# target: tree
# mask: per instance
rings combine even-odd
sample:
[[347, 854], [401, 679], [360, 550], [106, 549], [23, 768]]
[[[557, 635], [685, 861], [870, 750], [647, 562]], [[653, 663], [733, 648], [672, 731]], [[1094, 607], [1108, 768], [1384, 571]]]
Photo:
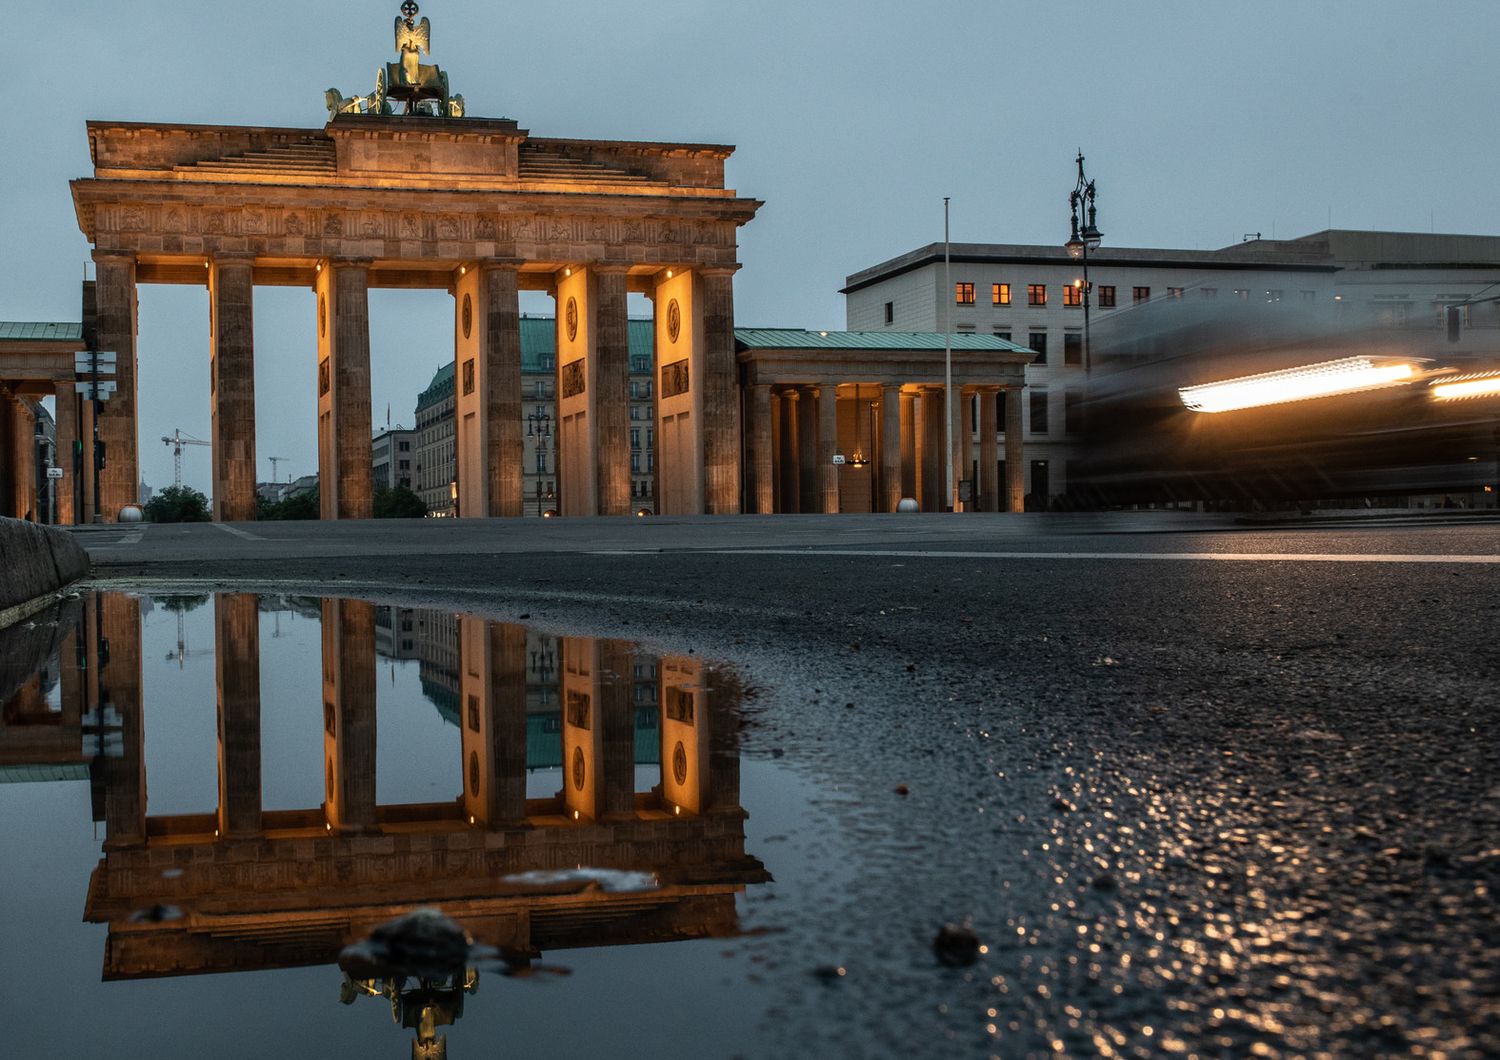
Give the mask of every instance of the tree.
[[318, 490], [313, 490], [295, 494], [276, 504], [268, 506], [266, 513], [263, 518], [274, 520], [316, 520], [320, 518], [320, 499]]
[[187, 486], [174, 486], [165, 488], [155, 495], [146, 507], [146, 516], [151, 522], [162, 523], [205, 522], [210, 518], [207, 498], [200, 492]]
[[373, 504], [373, 513], [375, 518], [425, 518], [429, 512], [425, 504], [408, 486], [398, 484], [392, 488], [381, 488], [376, 491]]

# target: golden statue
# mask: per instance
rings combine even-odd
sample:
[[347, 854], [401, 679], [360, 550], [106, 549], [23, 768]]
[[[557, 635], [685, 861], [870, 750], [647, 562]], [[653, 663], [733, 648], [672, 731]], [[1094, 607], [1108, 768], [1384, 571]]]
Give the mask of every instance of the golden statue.
[[421, 67], [420, 58], [421, 53], [430, 54], [430, 20], [424, 16], [418, 24], [413, 19], [419, 10], [417, 3], [407, 0], [402, 7], [402, 14], [395, 18], [395, 47], [400, 56], [404, 84], [415, 85], [419, 83]]

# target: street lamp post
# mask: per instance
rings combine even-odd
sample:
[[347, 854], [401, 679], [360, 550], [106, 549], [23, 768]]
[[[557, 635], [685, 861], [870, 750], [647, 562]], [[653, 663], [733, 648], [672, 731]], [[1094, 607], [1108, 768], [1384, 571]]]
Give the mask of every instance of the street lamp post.
[[1077, 159], [1077, 182], [1074, 190], [1070, 193], [1071, 229], [1070, 239], [1065, 245], [1071, 257], [1082, 262], [1081, 294], [1084, 317], [1083, 346], [1083, 365], [1086, 374], [1091, 370], [1090, 323], [1091, 286], [1088, 270], [1089, 253], [1099, 247], [1102, 241], [1102, 234], [1097, 226], [1095, 183], [1085, 177], [1084, 158], [1080, 150]]
[[[538, 453], [543, 452], [544, 440], [551, 437], [552, 432], [550, 415], [545, 408], [537, 407], [527, 416], [527, 436], [535, 439], [533, 452]], [[543, 465], [539, 462], [535, 464], [537, 477], [536, 488], [537, 516], [544, 517], [542, 483]]]

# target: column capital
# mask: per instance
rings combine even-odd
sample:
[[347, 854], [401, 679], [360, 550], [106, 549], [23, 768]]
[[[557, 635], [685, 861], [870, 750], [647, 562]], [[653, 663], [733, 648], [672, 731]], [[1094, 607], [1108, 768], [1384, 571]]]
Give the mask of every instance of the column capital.
[[691, 270], [702, 276], [710, 278], [719, 278], [726, 277], [731, 278], [743, 267], [737, 263], [733, 265], [693, 266]]
[[374, 263], [375, 258], [356, 258], [333, 257], [323, 259], [322, 263], [335, 270], [356, 269], [368, 270]]
[[214, 266], [237, 265], [253, 266], [257, 257], [254, 253], [238, 251], [227, 252], [223, 251], [217, 251], [208, 256], [210, 261]]
[[584, 266], [591, 271], [601, 275], [628, 275], [631, 266], [627, 264], [590, 262]]
[[475, 262], [475, 268], [482, 272], [503, 270], [518, 271], [523, 263], [523, 259], [507, 257], [488, 257], [479, 259]]
[[138, 259], [134, 251], [96, 248], [91, 253], [92, 260], [97, 264], [107, 263], [117, 265], [134, 265]]

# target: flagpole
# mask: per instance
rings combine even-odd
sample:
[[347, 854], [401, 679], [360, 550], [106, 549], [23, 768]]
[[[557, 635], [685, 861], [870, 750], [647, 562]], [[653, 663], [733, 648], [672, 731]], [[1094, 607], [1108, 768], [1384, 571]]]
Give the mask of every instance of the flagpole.
[[951, 305], [953, 297], [953, 288], [951, 280], [951, 250], [949, 216], [950, 206], [950, 197], [944, 197], [944, 227], [945, 231], [944, 270], [944, 290], [942, 294], [944, 309], [945, 365], [944, 416], [946, 435], [946, 482], [949, 511], [958, 511], [953, 461], [954, 435], [952, 391]]

